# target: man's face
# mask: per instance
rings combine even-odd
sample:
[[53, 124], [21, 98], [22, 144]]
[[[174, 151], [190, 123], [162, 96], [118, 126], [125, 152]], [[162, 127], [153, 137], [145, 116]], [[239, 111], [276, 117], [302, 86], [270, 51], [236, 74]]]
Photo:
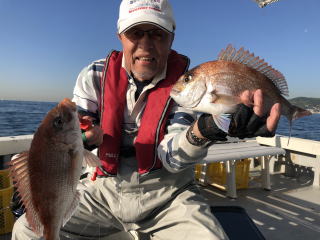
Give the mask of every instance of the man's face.
[[149, 24], [142, 24], [133, 27], [128, 30], [124, 33], [120, 34], [119, 37], [123, 47], [123, 51], [125, 58], [125, 64], [127, 71], [131, 72], [136, 80], [141, 81], [150, 80], [163, 70], [166, 64], [167, 59], [171, 49], [171, 45], [173, 40], [173, 35], [153, 25]]

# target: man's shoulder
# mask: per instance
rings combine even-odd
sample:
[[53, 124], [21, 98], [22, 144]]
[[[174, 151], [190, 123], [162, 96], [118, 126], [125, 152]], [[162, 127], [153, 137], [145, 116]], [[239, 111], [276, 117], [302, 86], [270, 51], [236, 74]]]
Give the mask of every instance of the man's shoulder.
[[113, 54], [117, 54], [121, 52], [117, 50], [112, 50], [110, 51], [109, 51], [105, 58], [95, 60], [92, 62], [87, 66], [89, 72], [90, 71], [103, 71], [103, 70], [105, 63], [109, 57]]
[[188, 56], [181, 53], [173, 49], [171, 50], [171, 54], [170, 54], [173, 59], [180, 59], [184, 61], [190, 62], [190, 60]]
[[172, 54], [182, 56], [180, 57], [186, 58], [190, 58], [188, 56], [182, 53], [181, 53], [174, 49], [171, 49]]
[[87, 70], [88, 72], [92, 71], [97, 72], [102, 72], [105, 64], [105, 59], [99, 59], [97, 60], [96, 60], [92, 62], [87, 66]]

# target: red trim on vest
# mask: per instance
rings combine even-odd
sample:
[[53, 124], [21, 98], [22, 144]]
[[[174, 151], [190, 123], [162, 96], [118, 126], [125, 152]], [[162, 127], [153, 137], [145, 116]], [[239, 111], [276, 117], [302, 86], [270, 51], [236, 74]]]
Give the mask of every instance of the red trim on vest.
[[[185, 72], [188, 62], [185, 57], [178, 54], [172, 50], [168, 60], [167, 74], [166, 78], [160, 81], [155, 88], [151, 89], [147, 97], [147, 103], [142, 116], [141, 123], [134, 145], [136, 149], [136, 157], [138, 161], [138, 172], [142, 174], [162, 167], [161, 161], [157, 158], [156, 149], [163, 138], [165, 134], [165, 129], [168, 116], [170, 111], [171, 105], [170, 91], [172, 86], [177, 80], [180, 75]], [[108, 174], [115, 175], [117, 174], [121, 141], [122, 126], [124, 114], [124, 109], [126, 102], [126, 95], [128, 83], [128, 77], [126, 71], [122, 67], [122, 52], [113, 51], [107, 58], [104, 79], [102, 79], [101, 85], [104, 86], [102, 97], [102, 102], [103, 108], [101, 114], [101, 126], [104, 133], [103, 142], [99, 148], [99, 155], [103, 168]], [[97, 174], [101, 176], [106, 175], [97, 167]]]

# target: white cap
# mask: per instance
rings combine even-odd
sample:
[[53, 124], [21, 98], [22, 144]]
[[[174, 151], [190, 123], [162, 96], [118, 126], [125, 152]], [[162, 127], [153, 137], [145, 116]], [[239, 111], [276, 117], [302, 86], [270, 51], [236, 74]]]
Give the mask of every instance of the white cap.
[[150, 23], [170, 32], [174, 32], [175, 26], [175, 22], [172, 9], [168, 1], [166, 0], [122, 0], [119, 11], [119, 17], [117, 25], [118, 29], [118, 33], [121, 33], [136, 25], [146, 23]]

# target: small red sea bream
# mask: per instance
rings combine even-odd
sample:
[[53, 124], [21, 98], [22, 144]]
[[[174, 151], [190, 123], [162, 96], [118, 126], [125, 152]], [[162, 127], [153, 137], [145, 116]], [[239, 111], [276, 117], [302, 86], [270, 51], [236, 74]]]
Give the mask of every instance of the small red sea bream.
[[91, 166], [99, 166], [99, 161], [96, 156], [85, 150], [84, 151], [78, 117], [75, 104], [66, 98], [50, 111], [45, 117], [34, 135], [29, 151], [21, 153], [11, 161], [11, 174], [26, 210], [26, 217], [29, 224], [32, 229], [37, 235], [42, 236], [47, 240], [59, 240], [59, 229], [67, 222], [74, 212], [78, 204], [80, 195], [77, 186], [81, 174], [84, 157]]
[[172, 88], [170, 95], [178, 104], [185, 108], [200, 112], [212, 114], [215, 122], [223, 126], [223, 114], [234, 112], [236, 105], [240, 103], [240, 94], [246, 90], [254, 90], [261, 89], [265, 98], [264, 104], [267, 111], [275, 103], [281, 103], [281, 114], [287, 117], [291, 125], [291, 121], [304, 116], [311, 115], [310, 111], [301, 108], [293, 105], [283, 96], [288, 96], [288, 88], [286, 80], [282, 74], [267, 64], [264, 60], [241, 48], [237, 51], [233, 46], [229, 45], [226, 49], [221, 51], [217, 60], [204, 63], [190, 70], [180, 77]]

